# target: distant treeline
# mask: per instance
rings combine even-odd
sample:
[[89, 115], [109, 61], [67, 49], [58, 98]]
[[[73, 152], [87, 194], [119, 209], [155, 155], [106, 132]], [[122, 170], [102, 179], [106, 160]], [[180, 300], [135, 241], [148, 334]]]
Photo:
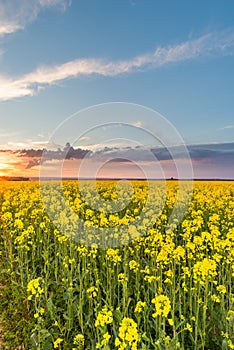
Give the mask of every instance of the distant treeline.
[[29, 181], [29, 178], [23, 177], [18, 177], [4, 176], [0, 176], [0, 181]]

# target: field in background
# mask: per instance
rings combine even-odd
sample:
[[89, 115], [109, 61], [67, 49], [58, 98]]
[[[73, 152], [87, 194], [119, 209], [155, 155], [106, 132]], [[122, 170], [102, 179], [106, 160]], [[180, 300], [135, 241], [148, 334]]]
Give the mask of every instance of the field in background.
[[[84, 349], [127, 350], [158, 349], [163, 350], [234, 349], [234, 295], [233, 288], [234, 266], [234, 182], [195, 182], [192, 200], [182, 222], [177, 226], [176, 220], [168, 227], [167, 223], [173, 209], [176, 198], [178, 185], [177, 181], [168, 181], [165, 203], [158, 212], [159, 218], [155, 219], [153, 208], [144, 213], [146, 228], [150, 220], [154, 222], [152, 227], [139, 235], [138, 228], [134, 227], [134, 222], [144, 209], [148, 187], [145, 181], [135, 181], [132, 199], [128, 205], [115, 214], [107, 212], [108, 204], [117, 198], [115, 182], [105, 181], [98, 181], [98, 191], [107, 204], [102, 211], [94, 209], [83, 200], [76, 183], [69, 181], [63, 183], [65, 195], [70, 206], [90, 229], [89, 242], [90, 246], [77, 242], [69, 237], [69, 232], [60, 232], [50, 220], [40, 198], [40, 190], [38, 182], [14, 183], [2, 181], [0, 185], [0, 279], [1, 323], [5, 329], [5, 345], [12, 350], [23, 344], [25, 349], [62, 349], [67, 350]], [[128, 232], [131, 243], [117, 247], [97, 248], [98, 240], [92, 240], [92, 228], [114, 228], [117, 236], [120, 226], [129, 224]], [[155, 207], [162, 204], [163, 195], [159, 182], [155, 182]], [[47, 201], [55, 214], [59, 204], [52, 195]], [[90, 186], [90, 202], [96, 202]], [[63, 222], [65, 227], [67, 218], [64, 210]], [[88, 194], [90, 184], [87, 181], [86, 188]]]

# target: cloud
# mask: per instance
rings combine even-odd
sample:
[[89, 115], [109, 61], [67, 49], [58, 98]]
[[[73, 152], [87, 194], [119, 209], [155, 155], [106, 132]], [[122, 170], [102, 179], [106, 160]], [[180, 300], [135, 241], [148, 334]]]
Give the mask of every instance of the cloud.
[[27, 163], [26, 169], [30, 169], [36, 166], [39, 166], [40, 164], [40, 159], [32, 159], [34, 160], [29, 160], [28, 165]]
[[[0, 144], [0, 153], [4, 150], [10, 150], [14, 152], [19, 152], [23, 150], [33, 149], [37, 150], [38, 149], [45, 149], [43, 148], [50, 149], [55, 149], [55, 150], [63, 146], [54, 143], [50, 141], [38, 141], [26, 140], [22, 142], [13, 141], [9, 141], [5, 143]], [[1, 128], [0, 131], [0, 137], [11, 138], [11, 137], [19, 135], [19, 133], [15, 132], [9, 133], [11, 132], [2, 132], [2, 137], [1, 134]]]
[[51, 150], [47, 148], [42, 150], [43, 149], [29, 149], [19, 150], [14, 153], [16, 153], [21, 157], [29, 159], [26, 169], [29, 169], [39, 165], [41, 161], [42, 160], [47, 163], [55, 160], [72, 160], [83, 159], [89, 152], [90, 151], [78, 148], [74, 149], [73, 146], [72, 148], [68, 142], [65, 147], [61, 148], [57, 148], [56, 150]]
[[[174, 159], [184, 159], [184, 148], [179, 146], [174, 146], [169, 149], [162, 147], [155, 148], [141, 147], [126, 147], [122, 148], [110, 147], [106, 147], [96, 152], [93, 152], [94, 158], [100, 161], [105, 160], [107, 154], [109, 158], [113, 159], [112, 162], [117, 162], [124, 159], [135, 160], [140, 162], [147, 161], [152, 161], [152, 154], [156, 161], [165, 162], [169, 161], [173, 161], [170, 151], [172, 152]], [[210, 144], [188, 145], [187, 148], [189, 154], [192, 162], [200, 162], [205, 164], [208, 162], [213, 163], [226, 164], [230, 163], [234, 164], [234, 143], [219, 143], [215, 144]]]
[[[193, 40], [189, 40], [177, 45], [164, 47], [158, 47], [154, 52], [138, 56], [128, 60], [110, 61], [103, 59], [93, 59], [91, 58], [77, 59], [61, 64], [53, 66], [42, 66], [31, 72], [20, 77], [12, 77], [0, 76], [0, 101], [9, 100], [20, 97], [28, 96], [32, 96], [36, 94], [47, 86], [52, 85], [67, 79], [76, 78], [83, 76], [89, 76], [94, 74], [102, 76], [109, 77], [125, 74], [129, 74], [136, 71], [142, 71], [155, 69], [169, 64], [187, 61], [196, 59], [200, 57], [210, 57], [220, 55], [232, 55], [234, 52], [234, 30], [226, 30], [221, 32], [215, 32], [207, 34]], [[43, 3], [50, 3], [57, 4], [62, 1], [43, 0]]]
[[128, 159], [122, 158], [114, 158], [110, 160], [110, 163], [130, 163], [132, 162]]
[[49, 132], [42, 132], [37, 135], [37, 136], [41, 138], [47, 138], [47, 139], [51, 137], [51, 133]]
[[80, 138], [79, 137], [79, 142], [83, 142], [90, 141], [90, 137], [84, 136]]
[[19, 135], [19, 131], [10, 131], [3, 129], [0, 128], [0, 138], [8, 138], [8, 139], [13, 137]]
[[233, 129], [234, 129], [234, 125], [229, 125], [225, 126], [221, 128], [220, 129], [220, 130]]
[[29, 23], [36, 19], [40, 11], [45, 8], [54, 7], [62, 8], [60, 9], [65, 10], [67, 6], [71, 5], [71, 0], [8, 0], [0, 2], [0, 37], [7, 34], [11, 34], [23, 28]]
[[4, 24], [4, 22], [0, 24], [0, 37], [6, 35], [6, 34], [10, 34], [15, 32], [23, 28], [23, 27], [17, 24], [13, 23], [9, 23], [5, 22]]
[[[155, 157], [155, 162], [159, 162], [160, 166], [165, 174], [166, 177], [177, 176], [174, 162], [170, 154], [166, 148], [156, 148], [152, 149], [141, 147], [129, 147], [117, 149], [116, 147], [110, 148], [103, 148], [102, 152], [94, 152], [72, 147], [68, 144], [60, 149], [53, 148], [54, 150], [48, 149], [43, 155], [43, 149], [36, 149], [0, 150], [0, 162], [1, 166], [0, 173], [6, 173], [18, 175], [35, 176], [39, 176], [39, 167], [43, 156], [43, 161], [47, 164], [49, 169], [53, 172], [57, 163], [63, 161], [65, 172], [68, 171], [70, 176], [76, 176], [77, 170], [82, 163], [83, 158], [86, 158], [87, 172], [90, 178], [90, 171], [96, 162], [103, 165], [108, 158], [107, 166], [112, 176], [121, 175], [121, 171], [127, 171], [128, 177], [137, 176], [136, 172], [134, 169], [134, 163], [154, 169], [154, 165], [152, 168], [153, 156], [149, 157], [149, 150]], [[196, 178], [234, 178], [234, 142], [232, 143], [202, 144], [196, 145], [188, 145], [187, 147], [193, 164], [194, 172]], [[180, 147], [174, 147], [175, 159], [186, 167], [186, 161], [180, 151]]]

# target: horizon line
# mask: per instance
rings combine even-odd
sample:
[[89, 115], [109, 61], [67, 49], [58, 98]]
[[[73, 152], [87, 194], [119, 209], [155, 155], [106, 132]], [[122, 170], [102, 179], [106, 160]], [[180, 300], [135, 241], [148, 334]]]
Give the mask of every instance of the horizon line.
[[87, 177], [83, 177], [78, 179], [75, 177], [37, 177], [5, 176], [0, 176], [0, 180], [4, 181], [40, 181], [38, 180], [47, 181], [56, 181], [60, 180], [73, 181], [75, 180], [80, 181], [110, 181], [123, 180], [144, 181], [234, 181], [234, 178], [176, 178], [172, 177], [164, 178], [156, 178], [126, 177], [101, 177], [97, 178]]

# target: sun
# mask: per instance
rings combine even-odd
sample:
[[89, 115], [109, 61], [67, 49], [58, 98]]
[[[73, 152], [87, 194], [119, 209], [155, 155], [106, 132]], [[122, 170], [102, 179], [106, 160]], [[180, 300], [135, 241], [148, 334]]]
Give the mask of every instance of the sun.
[[8, 167], [7, 164], [3, 163], [0, 163], [0, 176], [4, 176]]

